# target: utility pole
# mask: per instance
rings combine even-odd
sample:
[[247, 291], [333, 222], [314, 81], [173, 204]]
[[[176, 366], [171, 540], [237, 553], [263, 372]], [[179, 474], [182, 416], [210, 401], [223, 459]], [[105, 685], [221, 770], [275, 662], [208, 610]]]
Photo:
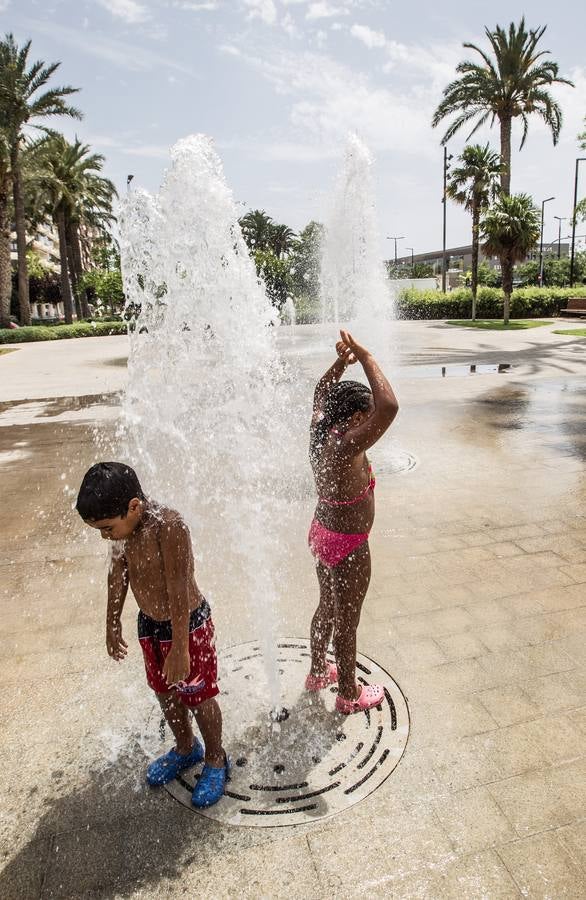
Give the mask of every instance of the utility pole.
[[544, 208], [546, 203], [556, 198], [555, 197], [551, 197], [542, 201], [541, 208], [541, 218], [540, 241], [539, 273], [539, 287], [543, 287], [543, 241], [544, 219]]
[[444, 146], [443, 169], [443, 194], [442, 198], [443, 208], [443, 233], [442, 256], [442, 293], [446, 292], [447, 259], [446, 254], [446, 227], [447, 223], [446, 219], [447, 203], [447, 182], [449, 167], [449, 162], [452, 158], [452, 155], [448, 155], [447, 146]]
[[404, 239], [404, 236], [387, 236], [387, 239], [393, 240], [394, 242], [394, 259], [395, 269], [397, 265], [397, 241], [400, 240]]
[[579, 163], [586, 160], [586, 158], [577, 158], [575, 166], [574, 203], [573, 201], [572, 226], [571, 257], [570, 266], [570, 287], [573, 287], [574, 283], [575, 242], [576, 218], [576, 211], [578, 200], [578, 181]]
[[410, 247], [406, 247], [405, 249], [411, 252], [411, 274], [413, 278], [414, 264], [414, 248]]
[[566, 220], [566, 217], [553, 216], [558, 220], [559, 225], [558, 236], [558, 247], [557, 258], [560, 259], [561, 257], [561, 230], [562, 222]]

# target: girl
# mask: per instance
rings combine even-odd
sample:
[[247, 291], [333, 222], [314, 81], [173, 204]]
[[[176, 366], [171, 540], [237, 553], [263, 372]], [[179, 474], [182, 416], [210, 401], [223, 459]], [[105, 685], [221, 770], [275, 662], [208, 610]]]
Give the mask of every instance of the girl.
[[[309, 546], [316, 559], [316, 567], [321, 599], [311, 624], [311, 669], [305, 684], [307, 690], [316, 691], [339, 682], [336, 709], [343, 714], [357, 713], [377, 705], [385, 698], [380, 685], [358, 686], [355, 675], [356, 635], [362, 606], [370, 581], [371, 563], [368, 539], [374, 518], [374, 476], [365, 453], [386, 431], [398, 413], [398, 403], [391, 387], [372, 355], [343, 329], [336, 347], [338, 358], [316, 385], [310, 436], [310, 458], [319, 499], [309, 534]], [[371, 388], [354, 381], [339, 382], [346, 368], [359, 361]], [[326, 661], [326, 653], [332, 634], [336, 665]]]

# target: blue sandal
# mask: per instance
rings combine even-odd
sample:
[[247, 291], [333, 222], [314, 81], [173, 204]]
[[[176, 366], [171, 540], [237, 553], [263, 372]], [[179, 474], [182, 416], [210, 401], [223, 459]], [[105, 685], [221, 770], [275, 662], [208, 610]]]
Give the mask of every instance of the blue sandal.
[[203, 769], [194, 787], [192, 794], [192, 804], [197, 808], [207, 808], [217, 803], [224, 795], [226, 783], [230, 776], [230, 762], [227, 756], [225, 756], [225, 764], [220, 768], [213, 767], [206, 764]]
[[146, 778], [148, 785], [155, 786], [166, 784], [175, 779], [182, 770], [190, 768], [198, 763], [204, 758], [205, 754], [202, 744], [195, 738], [192, 750], [188, 755], [179, 754], [174, 748], [151, 763], [146, 770]]

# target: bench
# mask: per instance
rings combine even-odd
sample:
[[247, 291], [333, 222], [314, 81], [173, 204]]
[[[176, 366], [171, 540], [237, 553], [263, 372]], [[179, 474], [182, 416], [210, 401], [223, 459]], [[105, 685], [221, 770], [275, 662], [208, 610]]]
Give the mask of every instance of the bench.
[[567, 306], [566, 308], [560, 310], [560, 316], [573, 317], [581, 318], [586, 316], [586, 296], [584, 297], [579, 297], [568, 299]]

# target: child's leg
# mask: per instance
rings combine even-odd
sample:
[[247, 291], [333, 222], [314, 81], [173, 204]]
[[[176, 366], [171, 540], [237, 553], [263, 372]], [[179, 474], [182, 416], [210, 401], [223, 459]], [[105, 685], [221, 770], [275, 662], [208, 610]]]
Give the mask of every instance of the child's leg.
[[334, 601], [332, 577], [331, 570], [327, 567], [318, 562], [315, 566], [320, 590], [320, 601], [312, 620], [310, 634], [312, 660], [310, 674], [317, 677], [323, 677], [326, 673], [326, 651], [331, 638], [334, 625]]
[[190, 713], [186, 706], [180, 700], [175, 691], [171, 691], [165, 694], [157, 693], [157, 696], [166, 720], [175, 738], [177, 752], [182, 755], [186, 755], [190, 753], [193, 747], [194, 737], [191, 721]]
[[222, 768], [225, 764], [225, 756], [222, 744], [222, 717], [219, 705], [214, 697], [206, 700], [192, 710], [194, 714], [205, 745], [205, 763], [215, 768]]
[[333, 589], [335, 601], [335, 624], [333, 641], [338, 673], [339, 694], [343, 699], [355, 700], [361, 691], [356, 682], [356, 634], [362, 606], [369, 584], [371, 572], [371, 562], [368, 542], [367, 541], [332, 570], [333, 578]]

